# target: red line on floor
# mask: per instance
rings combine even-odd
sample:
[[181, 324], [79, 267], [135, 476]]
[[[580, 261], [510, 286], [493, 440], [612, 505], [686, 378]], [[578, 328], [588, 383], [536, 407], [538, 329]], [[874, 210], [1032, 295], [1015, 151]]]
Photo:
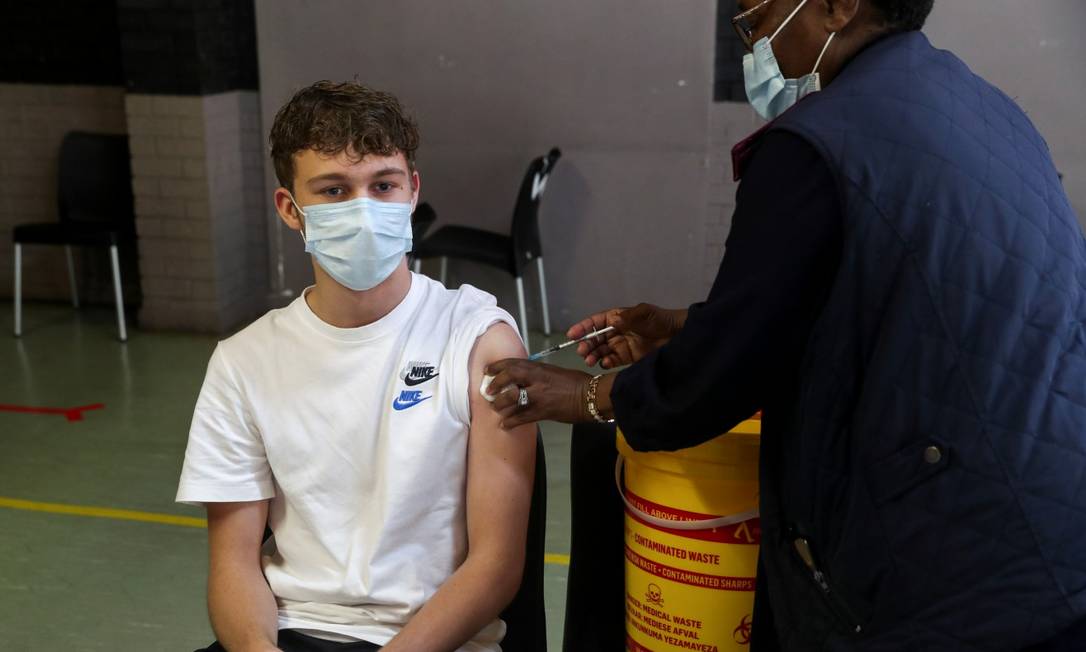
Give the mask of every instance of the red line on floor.
[[66, 408], [38, 407], [0, 404], [0, 411], [35, 414], [52, 415], [63, 415], [70, 422], [83, 420], [83, 413], [87, 411], [104, 409], [106, 404], [98, 403], [82, 406]]

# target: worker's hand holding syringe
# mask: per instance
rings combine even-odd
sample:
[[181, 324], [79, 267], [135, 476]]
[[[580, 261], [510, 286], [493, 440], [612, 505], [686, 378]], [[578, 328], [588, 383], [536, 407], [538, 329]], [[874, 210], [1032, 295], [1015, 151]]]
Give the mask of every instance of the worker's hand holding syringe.
[[[488, 366], [481, 391], [503, 418], [503, 427], [509, 428], [534, 421], [551, 420], [568, 423], [584, 422], [597, 418], [587, 410], [586, 395], [593, 377], [582, 371], [553, 366], [537, 361], [560, 350], [576, 345], [578, 353], [590, 367], [598, 364], [606, 370], [634, 363], [664, 344], [682, 328], [687, 316], [686, 309], [668, 310], [645, 303], [628, 309], [616, 308], [595, 314], [577, 323], [567, 331], [568, 341], [535, 354], [529, 360], [519, 359], [502, 360]], [[609, 374], [594, 386], [601, 392], [598, 407], [610, 406], [608, 393], [613, 379]]]
[[572, 326], [565, 335], [571, 340], [578, 340], [595, 331], [611, 328], [605, 337], [590, 338], [578, 344], [577, 352], [589, 367], [598, 365], [604, 369], [610, 369], [635, 363], [652, 351], [663, 345], [682, 328], [687, 316], [687, 309], [667, 309], [644, 303], [631, 308], [615, 308], [594, 314]]

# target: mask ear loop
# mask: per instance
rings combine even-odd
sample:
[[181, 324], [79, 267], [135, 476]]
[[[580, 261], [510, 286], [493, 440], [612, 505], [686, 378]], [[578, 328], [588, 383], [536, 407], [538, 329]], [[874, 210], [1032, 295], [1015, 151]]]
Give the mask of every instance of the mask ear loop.
[[837, 33], [831, 33], [816, 61], [813, 69], [811, 73], [812, 75], [817, 73], [823, 58], [833, 40]]
[[[306, 217], [305, 211], [298, 205], [294, 198], [292, 194], [288, 190], [288, 197], [290, 198], [291, 202], [295, 208], [302, 217]], [[303, 243], [308, 244], [305, 233], [305, 225], [303, 220], [302, 229], [299, 230], [300, 235], [303, 239]]]
[[807, 0], [803, 0], [788, 16], [782, 23], [768, 40], [771, 43], [803, 7], [806, 4]]

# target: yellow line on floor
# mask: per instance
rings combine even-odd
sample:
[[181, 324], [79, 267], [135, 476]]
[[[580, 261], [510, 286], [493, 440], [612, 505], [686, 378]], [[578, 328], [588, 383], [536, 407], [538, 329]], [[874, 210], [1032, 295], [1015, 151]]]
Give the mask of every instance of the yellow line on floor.
[[554, 553], [546, 553], [544, 556], [545, 563], [559, 565], [564, 565], [568, 566], [570, 563], [570, 555]]
[[[31, 501], [0, 496], [0, 508], [7, 508], [19, 510], [133, 521], [154, 523], [197, 528], [206, 528], [208, 522], [203, 518], [129, 510]], [[544, 557], [545, 563], [559, 565], [569, 565], [570, 561], [569, 555], [553, 553], [546, 553]]]
[[206, 528], [207, 523], [206, 519], [193, 517], [119, 509], [94, 507], [30, 501], [10, 498], [0, 497], [0, 507], [5, 507], [13, 509], [61, 514], [155, 523], [198, 528]]

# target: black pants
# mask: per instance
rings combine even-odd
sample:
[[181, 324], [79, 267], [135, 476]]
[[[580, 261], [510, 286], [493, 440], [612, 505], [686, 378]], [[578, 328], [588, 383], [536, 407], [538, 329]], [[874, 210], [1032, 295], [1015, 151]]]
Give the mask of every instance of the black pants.
[[[375, 644], [366, 642], [353, 642], [349, 643], [329, 641], [307, 636], [290, 629], [279, 630], [278, 639], [278, 647], [285, 652], [377, 652], [381, 648]], [[195, 652], [226, 652], [224, 647], [217, 641], [205, 649]]]

